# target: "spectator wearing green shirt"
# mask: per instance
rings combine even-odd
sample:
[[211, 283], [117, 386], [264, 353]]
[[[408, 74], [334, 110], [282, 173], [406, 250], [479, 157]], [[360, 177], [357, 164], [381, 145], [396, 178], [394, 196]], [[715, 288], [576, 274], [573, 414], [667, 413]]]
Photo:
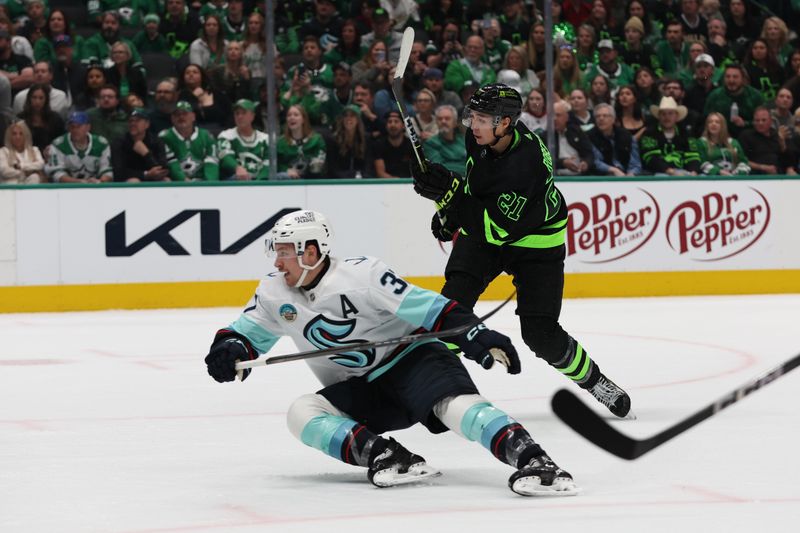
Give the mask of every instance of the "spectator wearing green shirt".
[[107, 11], [102, 16], [101, 31], [93, 35], [84, 41], [82, 53], [82, 61], [86, 64], [102, 63], [105, 68], [111, 67], [114, 63], [111, 57], [111, 48], [114, 43], [121, 41], [128, 45], [131, 53], [130, 67], [140, 69], [144, 73], [141, 57], [138, 51], [132, 41], [120, 36], [120, 15], [115, 11]]
[[278, 179], [301, 179], [320, 178], [324, 177], [326, 158], [326, 150], [325, 143], [321, 135], [313, 131], [308, 115], [303, 107], [298, 105], [291, 105], [287, 111], [285, 133], [279, 137], [277, 144]]
[[463, 86], [465, 81], [469, 79], [474, 80], [481, 86], [495, 82], [496, 78], [496, 74], [494, 70], [481, 59], [484, 53], [484, 43], [481, 37], [474, 35], [467, 38], [464, 48], [464, 57], [449, 63], [445, 72], [445, 88], [449, 90], [460, 90]]
[[203, 4], [199, 11], [199, 15], [202, 22], [210, 15], [215, 15], [221, 19], [227, 16], [228, 4], [226, 0], [209, 0]]
[[93, 133], [103, 137], [112, 145], [125, 135], [128, 130], [128, 114], [120, 107], [119, 92], [117, 87], [110, 84], [106, 84], [99, 90], [99, 98], [97, 107], [91, 108], [87, 113], [91, 123], [91, 129]]
[[473, 21], [473, 32], [478, 33], [475, 29], [476, 24], [480, 33], [484, 40], [484, 53], [482, 57], [482, 61], [490, 66], [494, 71], [498, 71], [503, 68], [503, 61], [511, 46], [510, 42], [500, 38], [500, 25], [496, 18], [478, 20]]
[[760, 92], [748, 85], [744, 70], [740, 65], [732, 64], [725, 67], [723, 79], [723, 85], [711, 91], [706, 100], [704, 110], [705, 116], [715, 111], [729, 118], [730, 132], [732, 136], [737, 137], [743, 130], [751, 125], [755, 109], [764, 103], [763, 97]]
[[89, 0], [87, 3], [88, 14], [90, 19], [98, 25], [101, 21], [102, 14], [108, 11], [113, 11], [119, 13], [121, 25], [128, 27], [140, 27], [142, 20], [142, 16], [148, 13], [156, 13], [159, 9], [158, 0]]
[[323, 62], [333, 65], [344, 62], [351, 66], [362, 59], [365, 55], [365, 51], [362, 47], [361, 42], [361, 36], [358, 34], [355, 20], [349, 19], [342, 24], [341, 33], [341, 38], [335, 47], [328, 51], [323, 56]]
[[458, 128], [458, 113], [455, 107], [445, 104], [436, 108], [435, 117], [438, 128], [438, 133], [423, 143], [426, 155], [430, 160], [443, 165], [449, 170], [461, 174], [465, 172], [465, 164], [467, 156], [464, 137]]
[[243, 0], [228, 0], [227, 12], [226, 16], [222, 18], [222, 22], [225, 39], [230, 40], [241, 41], [243, 38], [247, 22], [244, 12], [243, 4]]
[[159, 138], [164, 142], [170, 178], [174, 181], [219, 181], [219, 160], [217, 156], [217, 142], [207, 130], [195, 126], [194, 110], [189, 102], [183, 100], [175, 104], [175, 109], [172, 113], [172, 127], [158, 134]]
[[164, 143], [166, 151], [167, 165], [172, 180], [177, 181], [197, 180], [202, 181], [219, 181], [219, 162], [216, 142], [208, 131], [195, 125], [195, 116], [191, 104], [186, 101], [178, 101], [171, 116], [173, 127], [160, 132], [159, 136]]
[[255, 104], [248, 99], [240, 99], [233, 105], [235, 127], [221, 132], [218, 139], [218, 154], [220, 161], [220, 167], [221, 177], [228, 179], [243, 180], [265, 180], [269, 178], [269, 138], [267, 134], [252, 127], [255, 117]]
[[73, 58], [78, 61], [82, 56], [82, 52], [84, 40], [81, 36], [75, 35], [71, 32], [70, 22], [64, 12], [59, 9], [53, 9], [50, 13], [47, 23], [43, 31], [42, 37], [36, 40], [33, 48], [35, 61], [47, 61], [54, 65], [58, 57], [55, 50], [55, 43], [65, 36], [69, 38], [73, 51]]
[[159, 32], [160, 17], [156, 14], [151, 13], [144, 16], [143, 20], [144, 24], [144, 29], [136, 34], [132, 40], [133, 44], [141, 54], [150, 53], [168, 53], [169, 49], [166, 38]]
[[661, 67], [665, 75], [675, 76], [688, 67], [689, 63], [689, 43], [684, 41], [683, 27], [680, 21], [672, 20], [667, 24], [665, 33], [666, 39], [660, 42], [656, 46], [656, 54]]
[[702, 162], [701, 170], [704, 175], [718, 176], [745, 175], [750, 174], [751, 169], [748, 163], [748, 159], [742, 147], [736, 139], [729, 137], [726, 120], [720, 113], [712, 112], [707, 117], [704, 131], [699, 140], [698, 147]]
[[619, 87], [632, 84], [634, 80], [634, 73], [631, 68], [627, 65], [618, 61], [618, 53], [613, 43], [610, 39], [603, 39], [598, 44], [599, 56], [600, 58], [599, 63], [590, 68], [583, 80], [592, 80], [599, 74], [605, 77], [608, 81], [612, 95], [615, 95]]

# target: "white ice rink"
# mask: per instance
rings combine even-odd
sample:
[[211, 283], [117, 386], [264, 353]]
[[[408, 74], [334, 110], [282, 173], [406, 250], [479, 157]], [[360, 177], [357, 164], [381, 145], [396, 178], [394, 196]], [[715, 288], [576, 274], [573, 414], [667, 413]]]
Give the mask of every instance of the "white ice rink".
[[[450, 434], [435, 436], [418, 427], [393, 435], [445, 473], [425, 486], [378, 489], [370, 485], [363, 470], [336, 461], [294, 440], [285, 427], [285, 411], [295, 397], [320, 388], [302, 361], [257, 369], [245, 383], [218, 384], [207, 376], [203, 359], [214, 332], [238, 316], [238, 309], [179, 310], [0, 315], [0, 533], [57, 532], [339, 532], [635, 532], [800, 532], [800, 370], [788, 375], [634, 462], [622, 461], [589, 444], [554, 417], [548, 403], [557, 387], [575, 387], [524, 348], [513, 309], [505, 310], [488, 323], [514, 337], [523, 359], [523, 374], [513, 377], [466, 362], [483, 395], [521, 421], [557, 462], [572, 473], [585, 492], [575, 498], [523, 498], [507, 490], [510, 471], [479, 445]], [[615, 422], [620, 431], [646, 437], [672, 424], [800, 351], [800, 295], [741, 297], [566, 300], [561, 322], [588, 350], [606, 373], [630, 392], [639, 420]], [[295, 351], [290, 341], [280, 342], [272, 354]], [[488, 311], [497, 302], [484, 302], [477, 312]]]

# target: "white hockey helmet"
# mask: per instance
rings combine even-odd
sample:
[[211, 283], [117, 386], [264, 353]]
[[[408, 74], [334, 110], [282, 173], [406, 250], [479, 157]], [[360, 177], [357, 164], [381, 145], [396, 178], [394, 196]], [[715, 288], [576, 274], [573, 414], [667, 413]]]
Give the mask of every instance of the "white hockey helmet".
[[308, 243], [315, 240], [320, 254], [320, 261], [330, 253], [330, 239], [333, 234], [332, 228], [326, 217], [321, 213], [309, 210], [300, 210], [286, 214], [275, 223], [266, 242], [268, 254], [275, 254], [275, 244], [285, 243], [293, 244], [297, 255], [302, 256]]

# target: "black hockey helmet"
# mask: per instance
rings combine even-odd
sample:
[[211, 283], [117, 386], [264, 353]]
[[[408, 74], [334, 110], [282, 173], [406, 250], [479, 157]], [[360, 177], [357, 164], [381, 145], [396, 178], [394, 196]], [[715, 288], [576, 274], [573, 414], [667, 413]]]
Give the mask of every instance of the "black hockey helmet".
[[467, 128], [471, 123], [471, 116], [470, 111], [474, 111], [494, 116], [494, 126], [499, 125], [501, 118], [508, 116], [511, 120], [512, 125], [516, 123], [522, 112], [522, 100], [519, 92], [510, 86], [500, 83], [494, 83], [479, 88], [471, 97], [469, 103], [465, 106], [462, 121]]

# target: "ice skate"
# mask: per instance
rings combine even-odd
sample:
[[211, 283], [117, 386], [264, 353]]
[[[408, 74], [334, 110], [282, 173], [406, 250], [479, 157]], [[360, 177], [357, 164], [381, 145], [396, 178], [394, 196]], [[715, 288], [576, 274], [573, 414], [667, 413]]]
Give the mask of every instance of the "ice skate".
[[621, 388], [602, 374], [594, 386], [588, 389], [594, 398], [607, 407], [616, 417], [635, 419], [634, 415], [630, 413], [631, 403], [629, 395]]
[[574, 482], [571, 475], [557, 466], [547, 455], [541, 455], [530, 460], [528, 464], [522, 467], [509, 478], [509, 486], [512, 491], [523, 496], [572, 496], [581, 491]]
[[425, 479], [440, 476], [441, 472], [427, 465], [424, 458], [410, 452], [395, 440], [390, 438], [388, 447], [372, 461], [368, 473], [368, 479], [375, 485], [379, 487], [388, 487], [418, 482]]

